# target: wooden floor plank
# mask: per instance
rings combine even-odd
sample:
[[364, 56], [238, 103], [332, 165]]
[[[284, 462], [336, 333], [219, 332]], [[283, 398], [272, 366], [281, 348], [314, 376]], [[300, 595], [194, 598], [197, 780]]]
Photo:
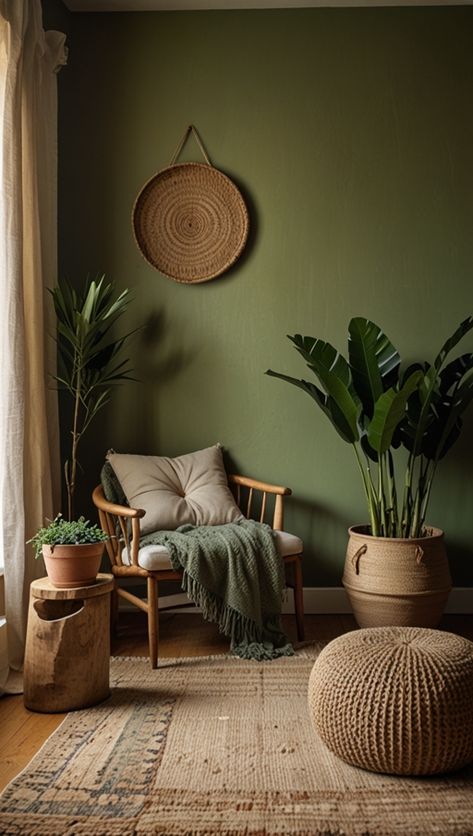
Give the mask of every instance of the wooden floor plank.
[[[24, 706], [22, 696], [6, 696], [0, 699], [0, 790], [22, 770], [62, 721], [64, 714], [41, 714], [28, 711]], [[160, 615], [160, 639], [159, 652], [162, 658], [219, 654], [228, 652], [229, 646], [228, 640], [219, 633], [215, 625], [204, 622], [198, 613], [168, 613]], [[146, 616], [143, 612], [121, 613], [119, 634], [112, 642], [113, 655], [136, 656], [148, 656]], [[356, 627], [354, 620], [351, 615], [311, 615], [305, 617], [306, 641], [326, 642]], [[442, 629], [457, 633], [473, 640], [473, 616], [445, 616], [441, 624]], [[291, 639], [297, 641], [294, 616], [284, 616], [284, 625]]]

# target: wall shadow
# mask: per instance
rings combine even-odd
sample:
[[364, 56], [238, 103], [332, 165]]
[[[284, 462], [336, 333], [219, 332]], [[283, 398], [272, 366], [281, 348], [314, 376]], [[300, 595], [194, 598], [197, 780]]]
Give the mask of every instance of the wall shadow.
[[192, 363], [199, 350], [197, 346], [190, 350], [171, 348], [166, 347], [167, 336], [171, 333], [171, 326], [164, 309], [151, 311], [140, 331], [135, 362], [136, 375], [142, 382], [151, 384], [164, 383], [176, 377], [181, 371]]

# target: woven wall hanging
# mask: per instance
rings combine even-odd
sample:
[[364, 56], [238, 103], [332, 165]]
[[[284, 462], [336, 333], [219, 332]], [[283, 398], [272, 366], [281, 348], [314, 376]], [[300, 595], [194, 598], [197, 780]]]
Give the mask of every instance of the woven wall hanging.
[[[195, 283], [207, 281], [222, 274], [236, 262], [246, 243], [249, 225], [247, 208], [237, 187], [228, 177], [212, 165], [194, 126], [189, 125], [173, 156], [169, 166], [156, 173], [143, 187], [136, 200], [133, 211], [133, 226], [136, 242], [146, 260], [166, 276], [182, 283]], [[188, 138], [193, 133], [206, 162], [202, 163], [191, 162], [177, 164], [177, 160]]]

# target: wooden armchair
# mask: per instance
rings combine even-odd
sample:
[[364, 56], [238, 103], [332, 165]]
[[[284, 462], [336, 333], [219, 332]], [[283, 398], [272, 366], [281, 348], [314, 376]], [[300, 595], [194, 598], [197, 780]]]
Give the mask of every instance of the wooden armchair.
[[[147, 613], [148, 619], [149, 654], [152, 668], [157, 668], [159, 627], [158, 612], [158, 584], [163, 581], [180, 581], [182, 573], [173, 569], [165, 547], [161, 546], [140, 548], [140, 520], [145, 514], [145, 510], [114, 504], [106, 500], [102, 486], [98, 485], [93, 492], [92, 499], [98, 511], [101, 526], [110, 538], [106, 544], [115, 581], [115, 588], [112, 598], [112, 624], [116, 625], [118, 614], [118, 598], [122, 597]], [[240, 509], [247, 518], [269, 523], [276, 533], [276, 544], [286, 566], [286, 585], [293, 589], [298, 641], [304, 640], [303, 607], [303, 592], [301, 562], [303, 545], [300, 539], [283, 531], [283, 510], [284, 497], [292, 494], [289, 488], [276, 486], [238, 475], [229, 475], [228, 481]], [[120, 587], [120, 581], [129, 577], [141, 577], [147, 580], [147, 601]]]

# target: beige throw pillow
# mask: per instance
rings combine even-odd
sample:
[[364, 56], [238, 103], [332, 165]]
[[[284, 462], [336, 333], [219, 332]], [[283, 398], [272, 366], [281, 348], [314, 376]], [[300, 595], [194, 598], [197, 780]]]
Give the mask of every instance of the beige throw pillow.
[[143, 534], [159, 530], [174, 530], [183, 524], [202, 525], [215, 525], [224, 524], [242, 519], [242, 515], [228, 486], [221, 449], [218, 445], [175, 458], [113, 453], [107, 454], [107, 458], [116, 474], [131, 507], [144, 509], [147, 515], [141, 519], [141, 530]]

